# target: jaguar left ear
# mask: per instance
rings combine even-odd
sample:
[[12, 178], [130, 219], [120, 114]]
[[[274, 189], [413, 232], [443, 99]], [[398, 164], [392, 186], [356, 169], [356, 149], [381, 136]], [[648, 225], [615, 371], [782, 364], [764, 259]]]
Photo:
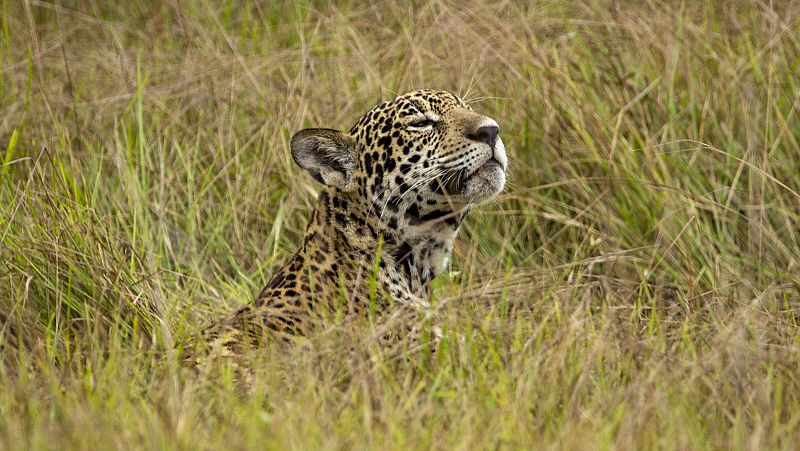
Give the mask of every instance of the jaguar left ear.
[[315, 179], [328, 186], [344, 191], [354, 190], [353, 173], [356, 167], [355, 141], [350, 135], [337, 130], [327, 129], [305, 129], [294, 134], [291, 140], [291, 151], [294, 161], [302, 168], [307, 170]]

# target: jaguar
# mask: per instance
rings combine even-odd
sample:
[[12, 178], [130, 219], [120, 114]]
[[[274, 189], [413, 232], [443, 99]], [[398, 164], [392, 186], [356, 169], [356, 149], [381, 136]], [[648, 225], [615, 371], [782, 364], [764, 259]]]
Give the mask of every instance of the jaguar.
[[289, 145], [294, 162], [322, 185], [299, 249], [273, 277], [254, 301], [202, 331], [201, 340], [224, 353], [238, 354], [268, 340], [290, 342], [334, 321], [395, 310], [425, 308], [432, 291], [432, 280], [446, 269], [456, 236], [470, 208], [494, 197], [504, 189], [508, 160], [496, 120], [478, 113], [460, 97], [445, 91], [417, 90], [386, 101], [369, 110], [349, 131], [320, 128], [303, 129], [292, 136]]

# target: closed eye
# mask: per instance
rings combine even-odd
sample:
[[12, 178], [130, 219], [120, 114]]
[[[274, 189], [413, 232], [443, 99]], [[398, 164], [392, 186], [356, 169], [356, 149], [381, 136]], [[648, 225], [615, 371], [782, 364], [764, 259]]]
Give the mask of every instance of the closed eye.
[[417, 120], [413, 122], [408, 125], [408, 130], [417, 131], [428, 131], [432, 129], [437, 122], [427, 118], [423, 119]]

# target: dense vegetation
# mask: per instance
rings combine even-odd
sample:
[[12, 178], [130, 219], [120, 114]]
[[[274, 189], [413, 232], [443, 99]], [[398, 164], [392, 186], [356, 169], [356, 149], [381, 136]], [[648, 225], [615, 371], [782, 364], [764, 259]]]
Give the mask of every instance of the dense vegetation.
[[[800, 2], [637, 1], [437, 2], [365, 2], [131, 1], [127, 2], [2, 0], [0, 40], [0, 447], [5, 448], [351, 448], [490, 448], [545, 444], [571, 448], [785, 448], [800, 445]], [[448, 333], [439, 353], [377, 347], [369, 324], [341, 325], [294, 349], [269, 349], [258, 357], [260, 373], [252, 393], [242, 393], [226, 368], [200, 375], [180, 370], [174, 349], [202, 326], [249, 301], [297, 245], [319, 186], [292, 163], [286, 144], [292, 132], [311, 125], [346, 129], [374, 103], [421, 86], [453, 90], [499, 121], [511, 161], [510, 183], [500, 199], [473, 212], [458, 242], [450, 276], [439, 282], [433, 305]]]

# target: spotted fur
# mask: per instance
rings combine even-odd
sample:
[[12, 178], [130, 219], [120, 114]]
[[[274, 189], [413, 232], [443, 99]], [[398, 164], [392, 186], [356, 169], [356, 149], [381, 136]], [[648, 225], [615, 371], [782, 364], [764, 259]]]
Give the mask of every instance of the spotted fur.
[[447, 266], [456, 235], [465, 216], [474, 204], [487, 200], [501, 191], [504, 185], [507, 159], [496, 121], [476, 112], [460, 98], [448, 92], [421, 90], [405, 94], [372, 108], [348, 132], [326, 129], [306, 129], [295, 134], [291, 141], [292, 156], [297, 164], [324, 185], [306, 230], [302, 246], [270, 281], [255, 301], [203, 331], [202, 340], [234, 355], [266, 339], [291, 341], [339, 318], [365, 316], [370, 309], [377, 312], [424, 305], [431, 293], [431, 280]]

